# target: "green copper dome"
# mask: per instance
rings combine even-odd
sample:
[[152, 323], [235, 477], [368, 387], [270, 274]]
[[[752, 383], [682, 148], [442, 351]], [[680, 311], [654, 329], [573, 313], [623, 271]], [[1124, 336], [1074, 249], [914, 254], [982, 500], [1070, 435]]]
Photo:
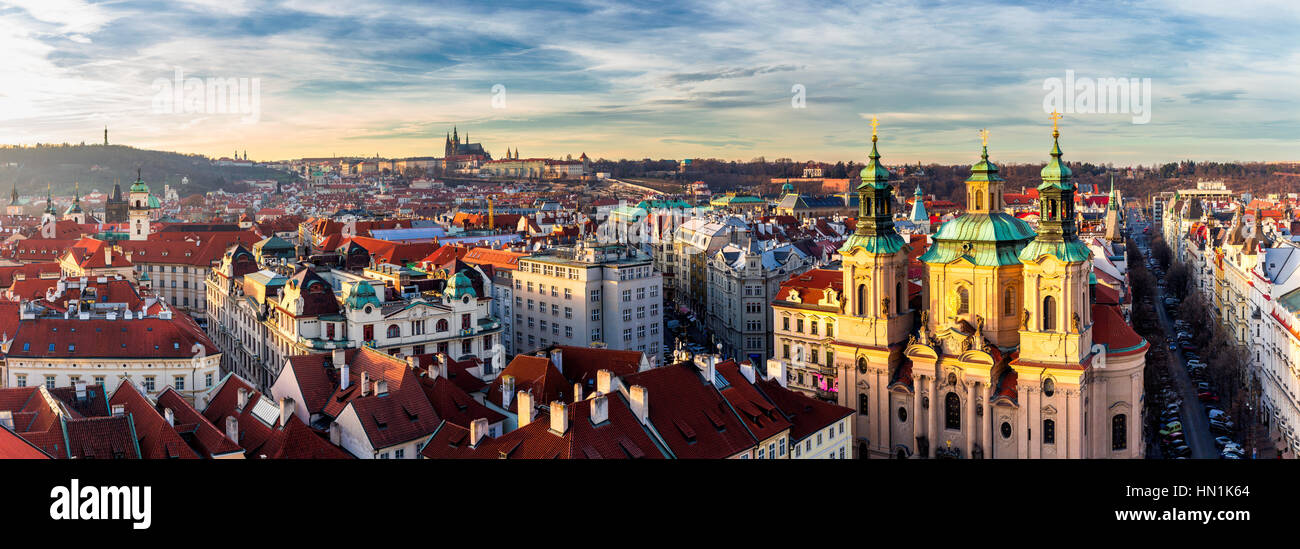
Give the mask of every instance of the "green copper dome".
[[781, 190], [782, 194], [792, 194], [794, 191], [794, 187], [791, 183], [787, 183], [782, 186]]
[[888, 182], [891, 176], [890, 172], [879, 163], [880, 155], [877, 150], [876, 143], [877, 138], [873, 135], [872, 142], [872, 149], [869, 155], [869, 161], [860, 172], [861, 182], [857, 189], [870, 188], [883, 189], [889, 187]]
[[134, 193], [139, 193], [141, 192], [146, 193], [150, 192], [149, 188], [145, 182], [139, 177], [130, 187], [129, 192]]
[[345, 301], [346, 306], [352, 309], [362, 309], [367, 303], [379, 308], [381, 304], [379, 301], [372, 285], [364, 282], [358, 282], [353, 285], [349, 294]]
[[444, 293], [445, 297], [450, 300], [457, 300], [467, 295], [476, 299], [477, 296], [470, 279], [463, 272], [459, 272], [449, 280]]

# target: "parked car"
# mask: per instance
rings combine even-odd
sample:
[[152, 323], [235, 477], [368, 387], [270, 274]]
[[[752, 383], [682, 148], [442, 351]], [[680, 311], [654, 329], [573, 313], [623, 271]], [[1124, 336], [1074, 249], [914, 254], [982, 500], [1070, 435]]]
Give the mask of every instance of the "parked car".
[[1172, 433], [1177, 432], [1182, 432], [1182, 427], [1181, 422], [1175, 421], [1169, 423], [1162, 429], [1158, 433], [1163, 436], [1166, 436]]
[[1230, 438], [1226, 436], [1220, 436], [1215, 439], [1215, 443], [1217, 447], [1222, 448], [1229, 444], [1234, 444], [1234, 441]]
[[1190, 455], [1191, 452], [1189, 447], [1185, 444], [1176, 446], [1169, 451], [1170, 454], [1177, 457], [1184, 457]]
[[1220, 399], [1218, 395], [1211, 391], [1204, 392], [1198, 393], [1198, 399], [1202, 402], [1219, 402]]
[[1238, 460], [1243, 458], [1242, 456], [1237, 454], [1228, 452], [1223, 452], [1225, 453], [1221, 453], [1220, 458], [1223, 459]]
[[1232, 428], [1223, 422], [1211, 421], [1209, 427], [1212, 433], [1224, 435], [1232, 435]]

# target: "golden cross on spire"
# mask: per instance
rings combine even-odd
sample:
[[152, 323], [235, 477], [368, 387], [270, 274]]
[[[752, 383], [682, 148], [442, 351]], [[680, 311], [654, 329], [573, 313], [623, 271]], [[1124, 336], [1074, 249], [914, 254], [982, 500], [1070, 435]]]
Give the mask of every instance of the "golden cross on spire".
[[986, 128], [979, 130], [979, 134], [981, 137], [982, 145], [987, 147], [989, 132]]
[[1054, 110], [1049, 116], [1053, 121], [1053, 132], [1058, 132], [1058, 122], [1063, 116], [1062, 114]]
[[874, 114], [871, 118], [872, 134], [874, 140], [877, 136], [877, 130], [879, 123], [877, 118]]

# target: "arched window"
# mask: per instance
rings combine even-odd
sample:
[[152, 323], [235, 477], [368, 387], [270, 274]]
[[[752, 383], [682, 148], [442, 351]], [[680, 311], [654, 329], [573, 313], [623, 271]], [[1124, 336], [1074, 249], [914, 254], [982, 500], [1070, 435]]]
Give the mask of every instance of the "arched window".
[[1051, 296], [1046, 296], [1043, 301], [1042, 312], [1041, 312], [1043, 331], [1051, 331], [1055, 329], [1055, 299]]
[[868, 402], [868, 395], [862, 392], [859, 396], [859, 413], [864, 416], [868, 414], [869, 409]]
[[872, 203], [871, 199], [867, 198], [864, 205], [863, 211], [869, 215], [873, 214]]
[[1045, 419], [1043, 422], [1043, 444], [1055, 444], [1055, 422], [1051, 419]]
[[445, 319], [439, 319], [436, 323], [436, 332], [444, 332], [448, 331], [448, 321]]
[[857, 291], [856, 301], [857, 309], [857, 315], [861, 316], [865, 314], [866, 290], [865, 284], [859, 284]]
[[1112, 422], [1112, 450], [1125, 450], [1127, 447], [1127, 435], [1126, 414], [1120, 414], [1113, 417]]
[[962, 286], [957, 289], [959, 304], [956, 314], [968, 314], [970, 309], [969, 298], [969, 291], [966, 287]]
[[1044, 380], [1042, 387], [1043, 394], [1047, 397], [1053, 397], [1055, 390], [1054, 382], [1051, 378]]
[[900, 314], [906, 310], [906, 295], [904, 291], [904, 286], [902, 281], [896, 282], [896, 296], [895, 300], [896, 308], [896, 312]]
[[1014, 287], [1006, 287], [1004, 294], [1004, 316], [1013, 316], [1016, 307]]
[[974, 197], [974, 203], [973, 210], [983, 210], [983, 195], [981, 190], [976, 190]]
[[396, 338], [400, 337], [400, 328], [396, 325], [392, 325], [387, 328], [387, 338]]
[[945, 401], [945, 427], [948, 429], [957, 430], [961, 430], [961, 411], [960, 400], [958, 396], [955, 392], [948, 392]]

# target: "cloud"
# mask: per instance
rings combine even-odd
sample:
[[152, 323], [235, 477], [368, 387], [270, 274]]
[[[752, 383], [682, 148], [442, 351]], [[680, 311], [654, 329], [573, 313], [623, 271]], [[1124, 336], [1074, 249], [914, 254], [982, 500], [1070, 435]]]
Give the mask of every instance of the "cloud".
[[1201, 91], [1182, 94], [1186, 98], [1193, 103], [1199, 103], [1207, 101], [1213, 101], [1236, 100], [1247, 92], [1242, 89], [1237, 89], [1233, 90], [1213, 91]]

